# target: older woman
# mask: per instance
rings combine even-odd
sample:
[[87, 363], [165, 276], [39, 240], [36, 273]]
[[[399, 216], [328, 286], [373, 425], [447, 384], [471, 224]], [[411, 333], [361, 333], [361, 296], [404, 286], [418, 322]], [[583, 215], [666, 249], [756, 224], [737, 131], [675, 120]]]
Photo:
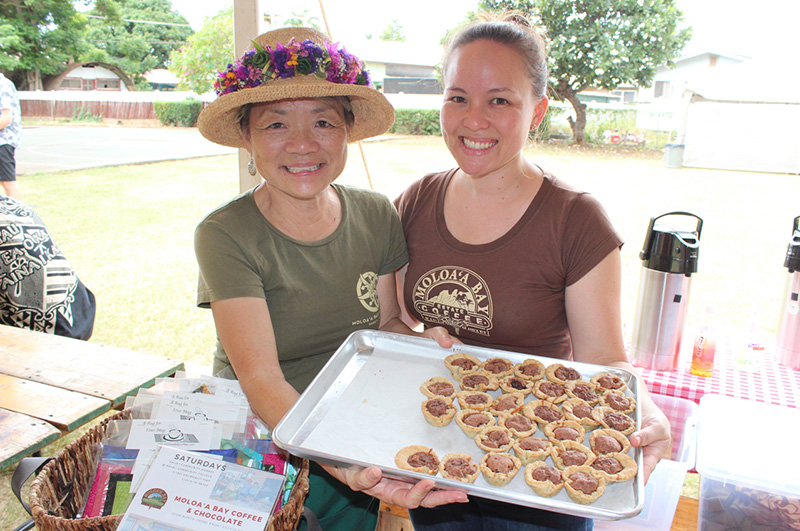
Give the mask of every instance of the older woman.
[[[214, 372], [230, 367], [240, 381], [255, 413], [273, 428], [340, 345], [355, 330], [366, 328], [413, 333], [400, 319], [393, 275], [409, 258], [399, 218], [389, 199], [370, 191], [333, 184], [345, 166], [348, 142], [384, 133], [394, 121], [393, 109], [381, 93], [373, 89], [361, 62], [315, 30], [288, 27], [266, 33], [254, 39], [255, 47], [221, 72], [216, 87], [219, 97], [202, 112], [198, 125], [203, 136], [219, 144], [245, 148], [251, 154], [250, 173], [262, 176], [264, 181], [210, 213], [196, 228], [195, 245], [200, 272], [198, 305], [212, 309], [218, 337]], [[465, 501], [464, 493], [434, 490], [430, 479], [413, 485], [384, 479], [376, 466], [358, 472], [325, 466], [329, 474], [312, 464], [311, 488], [306, 504], [319, 516], [324, 529], [374, 529], [379, 505], [370, 495], [407, 507]], [[424, 333], [448, 347], [453, 343], [441, 327]]]

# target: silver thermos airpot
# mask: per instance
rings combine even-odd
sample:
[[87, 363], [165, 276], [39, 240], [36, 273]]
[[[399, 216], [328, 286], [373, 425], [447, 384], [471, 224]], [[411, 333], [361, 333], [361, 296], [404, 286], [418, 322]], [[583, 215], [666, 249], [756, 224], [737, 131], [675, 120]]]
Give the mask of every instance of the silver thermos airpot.
[[[699, 242], [703, 221], [698, 216], [685, 212], [670, 212], [651, 219], [649, 225], [643, 248], [639, 255], [642, 265], [630, 353], [631, 362], [640, 367], [660, 371], [671, 371], [677, 368], [687, 313], [691, 283], [691, 274], [696, 272], [699, 249]], [[676, 220], [678, 216], [690, 217], [696, 220], [695, 230], [678, 230], [668, 223]]]
[[784, 266], [788, 269], [776, 341], [776, 356], [781, 364], [796, 370], [800, 370], [800, 299], [800, 249], [800, 215], [794, 219], [793, 232], [788, 245]]

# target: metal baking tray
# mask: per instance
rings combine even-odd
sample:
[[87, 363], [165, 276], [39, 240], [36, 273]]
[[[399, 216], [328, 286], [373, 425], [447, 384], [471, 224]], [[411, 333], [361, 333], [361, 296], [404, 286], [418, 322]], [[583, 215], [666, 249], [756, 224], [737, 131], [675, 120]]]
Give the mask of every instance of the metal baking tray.
[[[277, 445], [298, 456], [339, 466], [378, 466], [385, 476], [406, 481], [433, 479], [438, 487], [463, 489], [470, 495], [595, 519], [614, 520], [636, 516], [644, 506], [644, 485], [641, 472], [631, 481], [607, 485], [604, 494], [592, 505], [583, 505], [573, 502], [564, 489], [552, 498], [540, 497], [526, 484], [523, 469], [504, 487], [491, 486], [481, 475], [471, 484], [396, 468], [393, 456], [407, 445], [424, 445], [433, 448], [441, 460], [446, 453], [461, 452], [471, 455], [476, 464], [484, 454], [473, 440], [463, 433], [455, 421], [444, 427], [435, 427], [425, 421], [420, 405], [426, 398], [418, 388], [434, 375], [453, 379], [444, 363], [445, 357], [456, 351], [471, 354], [482, 360], [502, 356], [516, 364], [531, 356], [546, 365], [558, 362], [578, 370], [586, 381], [597, 373], [610, 372], [627, 381], [628, 395], [638, 399], [634, 417], [638, 427], [642, 424], [638, 396], [639, 380], [633, 373], [616, 368], [458, 344], [448, 350], [429, 339], [371, 330], [354, 332], [341, 346], [273, 431], [273, 438]], [[630, 451], [642, 471], [641, 450], [633, 447]], [[496, 397], [503, 392], [499, 390], [489, 393]], [[545, 437], [539, 429], [535, 436]]]

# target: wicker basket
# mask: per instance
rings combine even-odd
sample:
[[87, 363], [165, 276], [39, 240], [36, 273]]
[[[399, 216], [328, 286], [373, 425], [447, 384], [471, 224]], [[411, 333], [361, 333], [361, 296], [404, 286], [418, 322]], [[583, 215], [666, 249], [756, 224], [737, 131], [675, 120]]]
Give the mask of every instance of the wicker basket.
[[[115, 531], [123, 515], [114, 515], [81, 519], [74, 518], [83, 508], [97, 464], [92, 451], [95, 444], [102, 442], [108, 421], [130, 419], [130, 411], [124, 410], [105, 419], [87, 433], [64, 448], [60, 454], [44, 466], [31, 485], [30, 494], [31, 513], [38, 531]], [[309, 465], [307, 460], [292, 457], [292, 462], [298, 470], [297, 478], [293, 487], [289, 500], [270, 520], [268, 531], [292, 531], [296, 528], [302, 513], [309, 486], [308, 481]]]

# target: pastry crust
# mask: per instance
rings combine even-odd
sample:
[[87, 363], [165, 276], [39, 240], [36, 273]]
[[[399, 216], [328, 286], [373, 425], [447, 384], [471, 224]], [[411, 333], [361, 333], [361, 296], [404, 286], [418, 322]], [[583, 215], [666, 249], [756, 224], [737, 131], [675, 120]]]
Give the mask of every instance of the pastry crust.
[[529, 395], [532, 391], [534, 384], [533, 380], [526, 379], [514, 374], [512, 374], [499, 380], [499, 385], [500, 389], [507, 393], [518, 393], [524, 396]]
[[[462, 453], [449, 453], [442, 458], [439, 465], [439, 473], [445, 478], [472, 484], [479, 475], [479, 469], [478, 465], [474, 464], [470, 455]], [[448, 464], [454, 460], [461, 466], [464, 473], [463, 475], [453, 475], [447, 468]]]
[[561, 408], [546, 400], [533, 400], [526, 403], [523, 409], [523, 414], [533, 421], [535, 421], [541, 429], [551, 422], [565, 420], [564, 413]]
[[460, 381], [460, 386], [461, 390], [470, 391], [480, 391], [484, 392], [497, 390], [499, 386], [497, 378], [493, 375], [482, 370], [477, 370], [473, 371], [466, 371], [464, 372]]
[[[516, 440], [513, 444], [513, 449], [515, 454], [521, 461], [525, 465], [538, 461], [545, 461], [546, 458], [551, 456], [551, 452], [553, 448], [552, 442], [547, 439], [539, 437], [525, 437]], [[530, 440], [540, 441], [547, 444], [542, 449], [538, 450], [526, 449], [523, 446]]]
[[461, 352], [455, 352], [445, 358], [444, 361], [445, 366], [449, 369], [453, 378], [459, 381], [465, 371], [478, 369], [482, 363], [476, 356]]
[[[595, 430], [590, 434], [590, 446], [593, 452], [597, 455], [604, 455], [612, 453], [627, 453], [631, 446], [629, 439], [620, 432], [616, 430], [603, 428]], [[600, 443], [602, 437], [610, 437], [619, 443], [620, 448], [618, 450], [606, 451]]]
[[598, 389], [597, 385], [590, 381], [580, 380], [575, 380], [567, 383], [566, 386], [566, 393], [571, 398], [578, 398], [592, 405], [596, 405], [601, 400], [602, 391]]
[[[456, 395], [459, 405], [463, 409], [469, 409], [483, 411], [488, 411], [491, 406], [493, 399], [491, 395], [485, 392], [479, 391], [459, 391]], [[469, 398], [474, 396], [479, 396], [483, 398], [483, 402], [469, 402]]]
[[513, 374], [516, 366], [508, 359], [500, 357], [494, 357], [486, 360], [481, 364], [481, 370], [495, 376], [498, 380], [506, 376]]
[[[557, 494], [564, 486], [564, 481], [563, 472], [555, 467], [551, 467], [543, 461], [536, 461], [526, 465], [524, 475], [526, 483], [540, 496], [547, 497], [551, 497]], [[554, 476], [556, 471], [558, 473], [555, 483], [552, 479], [538, 480], [534, 477], [536, 470], [543, 467], [551, 470]]]
[[499, 426], [487, 426], [477, 433], [474, 439], [479, 448], [486, 453], [509, 452], [515, 440], [511, 431], [505, 427]]
[[[441, 427], [448, 425], [454, 418], [457, 410], [450, 399], [439, 397], [434, 398], [429, 398], [421, 403], [421, 409], [427, 422], [434, 426]], [[444, 414], [436, 416], [432, 411], [432, 407], [435, 407], [442, 403], [445, 405], [445, 410]]]
[[[600, 456], [597, 456], [590, 465], [593, 468], [605, 479], [607, 483], [622, 482], [630, 480], [634, 478], [638, 471], [638, 466], [635, 460], [629, 455], [622, 453], [612, 453]], [[603, 470], [600, 466], [607, 460], [612, 464], [614, 460], [623, 468], [617, 472]]]
[[620, 413], [629, 414], [635, 410], [636, 406], [636, 402], [635, 398], [628, 396], [623, 392], [615, 390], [611, 390], [605, 392], [600, 399], [600, 405], [608, 407]]
[[[506, 485], [510, 482], [520, 469], [522, 465], [521, 461], [516, 457], [508, 453], [486, 453], [479, 462], [479, 468], [487, 482], [492, 485], [501, 487]], [[498, 469], [498, 467], [504, 468], [508, 466], [512, 467], [507, 471]]]
[[569, 398], [566, 392], [566, 388], [564, 385], [544, 379], [536, 381], [533, 390], [531, 394], [541, 400], [547, 400], [555, 404], [559, 404]]
[[[577, 422], [570, 420], [564, 420], [549, 423], [544, 428], [544, 433], [553, 444], [557, 445], [563, 441], [570, 440], [580, 443], [584, 442], [585, 434], [585, 428]], [[570, 434], [574, 435], [567, 437]], [[575, 433], [573, 434], [573, 429]]]
[[587, 429], [592, 429], [597, 427], [601, 424], [592, 417], [593, 406], [580, 398], [571, 398], [563, 402], [561, 408], [564, 414], [565, 419], [569, 420], [573, 420], [581, 424]]
[[537, 431], [537, 425], [532, 420], [522, 413], [516, 413], [512, 414], [504, 413], [499, 416], [498, 425], [507, 428], [516, 438], [522, 438], [531, 436]]
[[[418, 445], [411, 445], [403, 448], [396, 454], [394, 460], [398, 468], [431, 475], [436, 475], [439, 470], [440, 461], [434, 450], [426, 446]], [[423, 457], [425, 461], [429, 461], [433, 468], [426, 466], [414, 466], [408, 462], [418, 454], [425, 454], [430, 457]]]
[[[470, 438], [474, 438], [483, 428], [496, 425], [496, 418], [487, 411], [468, 410], [460, 410], [455, 417], [456, 422], [461, 428]], [[481, 418], [481, 422], [474, 425], [467, 423], [471, 417], [473, 420], [478, 420], [478, 417], [472, 417], [474, 415], [480, 415], [486, 418], [485, 419]]]
[[499, 416], [501, 414], [512, 414], [521, 411], [524, 405], [524, 395], [517, 393], [505, 393], [496, 398], [492, 403], [489, 410], [495, 415]]
[[624, 392], [628, 387], [626, 382], [620, 377], [614, 374], [606, 372], [607, 373], [599, 373], [592, 377], [590, 381], [596, 385], [601, 391], [618, 390]]
[[[580, 504], [587, 505], [595, 502], [604, 493], [606, 481], [597, 471], [589, 466], [584, 465], [582, 466], [572, 466], [568, 467], [562, 471], [565, 481], [564, 485], [570, 498], [574, 501]], [[587, 493], [576, 488], [576, 481], [580, 478], [579, 474], [585, 474], [596, 480], [597, 484], [596, 488], [591, 492]]]
[[436, 376], [429, 379], [420, 386], [420, 391], [429, 398], [434, 398], [439, 397], [453, 399], [457, 391], [456, 386], [447, 378], [439, 376]]
[[524, 379], [532, 381], [537, 381], [545, 377], [545, 368], [544, 364], [537, 360], [532, 358], [528, 358], [515, 367], [514, 375], [518, 376]]
[[582, 377], [579, 371], [571, 367], [569, 367], [561, 363], [554, 363], [547, 366], [545, 374], [548, 380], [566, 386], [568, 382], [581, 379]]
[[627, 436], [634, 432], [636, 428], [636, 423], [634, 419], [624, 413], [620, 413], [606, 406], [596, 406], [593, 410], [592, 414], [594, 419], [598, 421], [603, 428], [616, 430]]
[[[584, 445], [570, 440], [565, 440], [558, 444], [554, 444], [551, 453], [552, 460], [555, 466], [560, 469], [565, 469], [570, 466], [590, 465], [595, 460], [596, 456], [591, 449]], [[578, 452], [583, 455], [583, 460], [579, 463], [573, 461], [574, 452]]]

